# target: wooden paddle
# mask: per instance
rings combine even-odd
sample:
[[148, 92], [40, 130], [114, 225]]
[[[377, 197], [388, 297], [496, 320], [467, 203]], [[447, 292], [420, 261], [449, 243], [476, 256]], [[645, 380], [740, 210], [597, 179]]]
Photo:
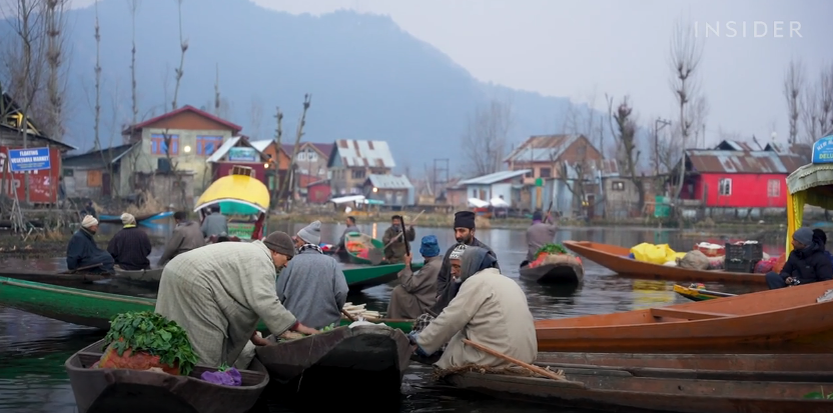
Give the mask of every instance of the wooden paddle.
[[93, 269], [100, 267], [104, 264], [101, 263], [97, 263], [99, 264], [90, 265], [77, 268], [74, 270], [70, 270], [63, 272], [59, 273], [62, 274], [75, 274], [76, 272]]
[[568, 381], [565, 377], [559, 376], [551, 371], [526, 363], [487, 347], [467, 339], [463, 339], [464, 343], [474, 348], [522, 367], [532, 372], [551, 379], [559, 381]]
[[[368, 253], [368, 259], [372, 265], [379, 265], [384, 259], [384, 251], [391, 245], [399, 239], [399, 237], [403, 236], [407, 230], [405, 226], [404, 218], [403, 216], [402, 223], [403, 231], [398, 234], [385, 245], [381, 250], [377, 248], [372, 248]], [[425, 211], [426, 210], [422, 210], [417, 216], [412, 223], [412, 225], [416, 222]], [[406, 251], [410, 250], [409, 249], [409, 243], [410, 242], [406, 241]]]
[[553, 202], [551, 201], [545, 214], [544, 213], [543, 222], [546, 223], [547, 223], [549, 216], [553, 206]]

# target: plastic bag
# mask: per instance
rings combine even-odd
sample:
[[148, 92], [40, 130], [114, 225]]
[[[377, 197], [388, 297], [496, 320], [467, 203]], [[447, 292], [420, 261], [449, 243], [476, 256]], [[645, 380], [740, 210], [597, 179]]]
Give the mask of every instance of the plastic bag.
[[772, 271], [773, 271], [780, 274], [788, 258], [789, 253], [785, 253], [778, 257], [778, 258], [773, 266]]
[[708, 262], [709, 264], [707, 269], [710, 270], [721, 270], [725, 268], [725, 256], [719, 256], [717, 257], [708, 257]]
[[648, 262], [661, 265], [669, 261], [676, 261], [675, 251], [670, 248], [668, 244], [664, 244], [656, 245], [648, 243], [642, 243], [630, 249], [637, 261]]
[[160, 357], [143, 352], [133, 354], [132, 349], [126, 349], [120, 357], [111, 343], [106, 350], [99, 361], [94, 367], [100, 368], [119, 369], [144, 370], [148, 370], [154, 367], [159, 368], [166, 373], [174, 375], [180, 375], [180, 368], [160, 363]]
[[201, 380], [215, 384], [229, 386], [242, 386], [242, 377], [240, 372], [235, 368], [233, 367], [225, 371], [203, 372], [201, 376]]
[[761, 260], [755, 265], [754, 272], [760, 274], [765, 274], [773, 270], [774, 266], [779, 258], [771, 258], [767, 260]]
[[709, 262], [708, 258], [704, 253], [699, 250], [694, 250], [685, 254], [685, 255], [678, 263], [679, 267], [697, 270], [707, 270], [709, 266]]

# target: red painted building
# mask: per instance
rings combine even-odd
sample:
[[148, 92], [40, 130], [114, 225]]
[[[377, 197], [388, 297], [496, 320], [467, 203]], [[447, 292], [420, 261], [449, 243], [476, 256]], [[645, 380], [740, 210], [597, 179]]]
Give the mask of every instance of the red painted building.
[[685, 150], [686, 172], [684, 185], [681, 191], [681, 199], [701, 200], [703, 207], [746, 208], [785, 208], [787, 196], [786, 177], [806, 162], [801, 156], [790, 153], [780, 153], [771, 150], [757, 151], [735, 150]]
[[331, 189], [329, 179], [310, 183], [306, 186], [307, 192], [307, 202], [314, 204], [322, 204], [328, 202], [331, 196]]

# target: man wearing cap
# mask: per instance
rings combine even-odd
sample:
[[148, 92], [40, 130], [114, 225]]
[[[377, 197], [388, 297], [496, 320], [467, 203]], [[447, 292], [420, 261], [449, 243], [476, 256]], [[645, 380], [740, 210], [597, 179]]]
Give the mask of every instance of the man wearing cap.
[[96, 218], [91, 215], [85, 215], [81, 223], [81, 228], [73, 234], [67, 246], [66, 261], [68, 270], [81, 270], [91, 272], [103, 272], [111, 274], [114, 272], [114, 261], [112, 256], [108, 252], [101, 249], [95, 243], [94, 236], [97, 231], [99, 222]]
[[541, 210], [536, 210], [533, 214], [533, 221], [531, 226], [527, 229], [526, 238], [527, 238], [528, 250], [526, 261], [521, 264], [522, 267], [536, 259], [536, 253], [542, 246], [553, 242], [557, 231], [557, 226], [553, 223], [548, 223], [548, 220], [551, 218], [549, 214], [544, 218]]
[[383, 242], [386, 246], [384, 252], [386, 261], [391, 264], [404, 262], [406, 251], [405, 243], [410, 242], [415, 240], [415, 230], [412, 224], [406, 231], [402, 224], [402, 217], [399, 215], [394, 215], [391, 220], [392, 225], [385, 231], [383, 238]]
[[135, 218], [132, 214], [124, 213], [120, 216], [123, 223], [123, 229], [118, 232], [109, 242], [107, 250], [112, 257], [119, 268], [130, 271], [142, 270], [150, 268], [150, 262], [148, 257], [152, 250], [152, 246], [148, 235], [143, 231], [137, 227]]
[[315, 221], [299, 231], [295, 237], [295, 245], [298, 253], [280, 274], [277, 281], [277, 294], [284, 306], [297, 317], [299, 321], [314, 328], [323, 328], [332, 324], [338, 325], [341, 319], [341, 311], [347, 299], [348, 289], [346, 279], [336, 259], [324, 254], [319, 246], [321, 221]]
[[776, 289], [794, 285], [798, 285], [817, 282], [833, 280], [833, 264], [825, 253], [824, 240], [818, 236], [814, 237], [814, 232], [810, 228], [804, 227], [795, 231], [791, 241], [793, 250], [788, 257], [780, 273], [770, 272], [766, 274], [766, 280], [770, 289]]
[[405, 255], [405, 268], [398, 273], [399, 285], [392, 290], [390, 301], [387, 311], [387, 318], [396, 318], [415, 319], [425, 312], [436, 303], [437, 297], [436, 291], [437, 285], [437, 276], [440, 270], [442, 262], [437, 238], [433, 235], [429, 235], [422, 238], [420, 252], [424, 259], [424, 266], [415, 273], [411, 270], [412, 254]]
[[195, 222], [188, 219], [187, 214], [183, 211], [177, 211], [174, 215], [174, 219], [176, 223], [171, 239], [169, 240], [161, 257], [157, 265], [161, 267], [178, 255], [191, 250], [199, 248], [206, 245], [204, 237], [199, 225]]
[[223, 364], [233, 365], [249, 341], [258, 346], [269, 344], [255, 332], [258, 320], [262, 319], [273, 335], [280, 335], [290, 330], [306, 334], [314, 334], [319, 332], [302, 324], [280, 302], [274, 291], [277, 271], [295, 256], [295, 250], [291, 238], [284, 232], [273, 232], [262, 241], [214, 244], [186, 252], [177, 256], [166, 265], [162, 274], [155, 311], [178, 324], [187, 331], [191, 343], [201, 363], [215, 368]]

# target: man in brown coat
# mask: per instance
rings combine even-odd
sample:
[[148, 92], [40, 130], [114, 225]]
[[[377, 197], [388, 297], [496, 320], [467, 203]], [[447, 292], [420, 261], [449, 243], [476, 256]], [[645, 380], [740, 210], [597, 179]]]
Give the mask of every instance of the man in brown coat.
[[[536, 210], [533, 214], [533, 223], [528, 229], [526, 235], [528, 247], [527, 259], [526, 263], [533, 262], [536, 258], [536, 253], [542, 246], [553, 242], [557, 231], [557, 227], [555, 223], [550, 223], [546, 222], [551, 219], [548, 214], [547, 220], [542, 221], [542, 213], [540, 210]], [[525, 266], [523, 262], [520, 266]]]
[[200, 225], [193, 221], [187, 219], [187, 214], [183, 211], [177, 211], [174, 215], [176, 225], [171, 238], [168, 242], [164, 251], [157, 265], [161, 267], [178, 255], [205, 245], [205, 240]]
[[[406, 231], [403, 227], [402, 222], [402, 217], [398, 215], [392, 216], [392, 224], [385, 232], [383, 238], [383, 243], [387, 246], [384, 252], [386, 261], [391, 264], [404, 262], [404, 258], [406, 254], [405, 242], [410, 242], [415, 240], [415, 232], [413, 224]], [[406, 233], [402, 234], [403, 230]]]
[[437, 279], [442, 263], [440, 255], [440, 250], [436, 236], [430, 235], [422, 238], [421, 242], [420, 253], [424, 258], [425, 265], [415, 273], [411, 269], [411, 262], [412, 256], [409, 254], [405, 256], [405, 268], [398, 273], [399, 285], [393, 289], [387, 312], [387, 318], [396, 318], [415, 319], [436, 303], [437, 297]]

